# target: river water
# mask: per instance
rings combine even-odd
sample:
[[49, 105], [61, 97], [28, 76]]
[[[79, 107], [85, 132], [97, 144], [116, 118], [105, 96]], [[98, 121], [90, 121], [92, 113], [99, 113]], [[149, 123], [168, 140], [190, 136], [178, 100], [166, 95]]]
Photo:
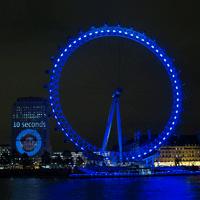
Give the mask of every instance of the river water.
[[171, 176], [167, 177], [147, 177], [125, 178], [107, 178], [85, 179], [56, 179], [22, 178], [18, 178], [0, 179], [0, 200], [72, 200], [89, 200], [87, 199], [96, 200], [138, 200], [191, 200], [200, 200], [200, 176]]

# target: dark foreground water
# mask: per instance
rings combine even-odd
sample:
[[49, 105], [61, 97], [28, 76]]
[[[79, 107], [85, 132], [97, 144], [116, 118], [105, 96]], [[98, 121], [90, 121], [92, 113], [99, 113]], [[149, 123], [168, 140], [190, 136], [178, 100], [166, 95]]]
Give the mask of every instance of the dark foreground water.
[[24, 179], [20, 178], [0, 179], [0, 200], [65, 200], [63, 199], [72, 200], [85, 200], [89, 199], [96, 200], [138, 200], [136, 199], [143, 200], [185, 200], [192, 199], [196, 200], [200, 200], [200, 176], [180, 176], [178, 177], [148, 177], [126, 178], [120, 178], [84, 179], [38, 179], [34, 178]]

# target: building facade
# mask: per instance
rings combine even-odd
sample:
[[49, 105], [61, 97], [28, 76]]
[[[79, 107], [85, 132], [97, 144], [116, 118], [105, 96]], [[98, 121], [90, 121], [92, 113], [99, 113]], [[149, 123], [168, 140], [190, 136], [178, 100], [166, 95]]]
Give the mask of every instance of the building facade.
[[180, 146], [164, 146], [160, 148], [159, 152], [159, 156], [155, 159], [155, 163], [153, 164], [157, 167], [158, 166], [200, 166], [200, 145], [184, 145]]
[[41, 155], [45, 151], [49, 151], [50, 146], [49, 141], [49, 124], [48, 120], [49, 116], [49, 108], [47, 99], [36, 97], [25, 97], [23, 98], [18, 98], [14, 104], [12, 110], [12, 149], [17, 151], [18, 153], [22, 154], [26, 153], [28, 156], [32, 156]]
[[6, 145], [8, 144], [4, 145], [0, 145], [0, 158], [5, 154], [10, 155], [11, 153], [11, 149], [10, 145]]

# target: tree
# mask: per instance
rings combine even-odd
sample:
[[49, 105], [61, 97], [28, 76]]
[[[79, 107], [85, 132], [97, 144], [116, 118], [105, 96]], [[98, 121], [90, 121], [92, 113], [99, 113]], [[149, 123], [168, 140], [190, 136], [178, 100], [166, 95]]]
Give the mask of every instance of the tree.
[[180, 157], [176, 157], [175, 160], [175, 166], [179, 166], [181, 161], [181, 158]]
[[20, 160], [20, 154], [15, 150], [13, 150], [11, 154], [11, 161], [13, 165], [18, 164], [19, 164]]
[[42, 159], [42, 165], [49, 165], [51, 163], [51, 159], [50, 154], [48, 151], [44, 151], [44, 152], [41, 157]]
[[78, 156], [76, 160], [76, 165], [79, 166], [83, 164], [84, 163], [84, 159], [83, 161], [82, 157]]
[[32, 163], [33, 165], [32, 161], [33, 160], [29, 157], [27, 153], [23, 153], [21, 156], [21, 164], [22, 164], [24, 169], [28, 167], [32, 167]]
[[5, 153], [2, 153], [1, 158], [1, 164], [3, 165], [7, 165], [11, 163], [11, 157], [7, 152], [3, 152]]

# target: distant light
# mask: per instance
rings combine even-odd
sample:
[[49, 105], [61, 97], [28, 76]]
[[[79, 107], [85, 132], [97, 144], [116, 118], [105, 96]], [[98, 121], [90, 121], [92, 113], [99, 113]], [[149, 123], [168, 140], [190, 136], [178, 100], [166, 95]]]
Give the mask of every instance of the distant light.
[[73, 46], [71, 44], [67, 47], [71, 48]]
[[152, 44], [151, 48], [154, 49], [155, 48]]
[[78, 38], [79, 42], [82, 38], [80, 37]]
[[72, 42], [74, 43], [75, 45], [77, 41], [76, 40]]

